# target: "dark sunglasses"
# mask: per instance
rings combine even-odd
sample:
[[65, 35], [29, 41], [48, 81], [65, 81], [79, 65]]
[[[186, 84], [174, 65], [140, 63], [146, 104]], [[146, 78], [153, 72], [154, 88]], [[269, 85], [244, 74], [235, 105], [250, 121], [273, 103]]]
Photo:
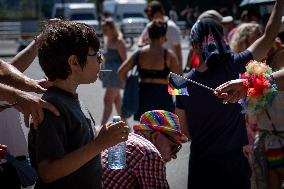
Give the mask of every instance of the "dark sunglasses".
[[101, 52], [102, 51], [98, 51], [93, 54], [89, 54], [86, 56], [91, 56], [96, 57], [96, 59], [99, 65], [101, 65], [103, 62], [103, 56]]
[[171, 141], [176, 144], [176, 145], [172, 147], [172, 149], [173, 155], [177, 154], [180, 150], [182, 147], [182, 145], [173, 140], [173, 138], [169, 135], [166, 133], [160, 131], [160, 133], [170, 140]]

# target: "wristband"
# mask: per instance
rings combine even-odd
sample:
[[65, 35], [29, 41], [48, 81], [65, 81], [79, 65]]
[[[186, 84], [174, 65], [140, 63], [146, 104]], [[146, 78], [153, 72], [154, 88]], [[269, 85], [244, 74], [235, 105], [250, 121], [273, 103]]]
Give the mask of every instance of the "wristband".
[[38, 35], [33, 37], [33, 41], [34, 41], [37, 46], [41, 41], [40, 37], [39, 36], [41, 35]]

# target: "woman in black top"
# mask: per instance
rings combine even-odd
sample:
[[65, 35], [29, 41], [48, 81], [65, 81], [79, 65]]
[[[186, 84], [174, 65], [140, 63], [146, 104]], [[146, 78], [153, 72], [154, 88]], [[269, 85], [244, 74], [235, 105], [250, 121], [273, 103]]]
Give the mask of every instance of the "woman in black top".
[[[161, 109], [166, 110], [171, 112], [174, 111], [174, 106], [172, 97], [169, 95], [167, 90], [168, 76], [170, 72], [178, 73], [179, 71], [178, 65], [176, 57], [172, 51], [163, 47], [164, 42], [168, 39], [166, 39], [167, 24], [161, 20], [157, 20], [152, 23], [148, 30], [149, 36], [151, 40], [149, 45], [142, 48], [138, 64], [138, 70], [140, 75], [141, 81], [139, 85], [140, 89], [139, 96], [139, 108], [138, 112], [134, 116], [134, 120], [139, 120], [141, 115], [145, 112], [156, 109]], [[121, 66], [118, 72], [120, 80], [125, 83], [127, 79], [127, 75], [128, 71], [132, 69], [134, 60], [134, 53], [131, 57], [126, 60]]]

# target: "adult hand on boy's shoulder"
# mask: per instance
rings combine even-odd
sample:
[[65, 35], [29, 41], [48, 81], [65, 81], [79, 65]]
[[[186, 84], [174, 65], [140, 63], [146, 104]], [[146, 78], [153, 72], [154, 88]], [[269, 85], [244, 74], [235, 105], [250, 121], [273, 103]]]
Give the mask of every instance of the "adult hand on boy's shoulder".
[[53, 84], [50, 80], [49, 82], [46, 78], [38, 80], [33, 80], [31, 81], [33, 88], [31, 91], [39, 94], [44, 93], [49, 87], [53, 86]]
[[128, 138], [129, 130], [130, 132], [129, 126], [127, 126], [125, 122], [121, 121], [120, 122], [114, 123], [108, 123], [105, 125], [101, 126], [101, 128], [95, 140], [97, 144], [102, 146], [103, 148], [103, 150], [110, 147], [115, 145], [119, 143], [127, 140]]
[[38, 85], [42, 88], [44, 89], [48, 89], [48, 88], [53, 86], [53, 82], [49, 81], [48, 79], [44, 78], [45, 79], [37, 80]]
[[17, 103], [15, 107], [18, 110], [24, 114], [24, 121], [26, 126], [28, 127], [30, 124], [30, 114], [32, 117], [33, 126], [36, 128], [43, 120], [44, 116], [43, 109], [46, 109], [50, 111], [57, 116], [61, 115], [60, 114], [58, 110], [51, 104], [47, 102], [36, 96], [26, 93], [27, 92], [24, 92], [20, 93], [17, 99]]

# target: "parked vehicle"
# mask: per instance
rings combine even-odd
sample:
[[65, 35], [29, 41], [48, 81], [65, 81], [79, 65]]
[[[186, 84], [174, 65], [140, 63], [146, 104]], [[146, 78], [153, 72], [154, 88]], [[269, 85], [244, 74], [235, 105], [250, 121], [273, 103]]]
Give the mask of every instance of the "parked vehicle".
[[91, 26], [95, 29], [98, 34], [99, 32], [99, 23], [97, 19], [96, 11], [96, 7], [94, 3], [56, 3], [53, 8], [52, 14], [52, 18], [58, 18], [70, 20], [87, 24]]
[[145, 14], [143, 13], [147, 3], [146, 0], [105, 0], [103, 3], [103, 8], [104, 12], [109, 14], [116, 20], [119, 25], [121, 30], [128, 45], [128, 47], [132, 47], [134, 43], [134, 38], [139, 36], [142, 32], [146, 25], [147, 25], [148, 21]]
[[[100, 30], [99, 23], [97, 19], [96, 11], [96, 7], [94, 3], [56, 3], [53, 8], [51, 17], [53, 18], [57, 18], [70, 20], [87, 24], [93, 27], [100, 38], [101, 40], [102, 33]], [[25, 48], [30, 42], [32, 40], [32, 36], [36, 36], [36, 33], [34, 33], [28, 32], [29, 35], [22, 36], [22, 37], [19, 41], [19, 45], [18, 52]], [[25, 24], [24, 26], [28, 26], [30, 27], [33, 25], [29, 24]], [[22, 29], [23, 29], [23, 23], [22, 25]]]

